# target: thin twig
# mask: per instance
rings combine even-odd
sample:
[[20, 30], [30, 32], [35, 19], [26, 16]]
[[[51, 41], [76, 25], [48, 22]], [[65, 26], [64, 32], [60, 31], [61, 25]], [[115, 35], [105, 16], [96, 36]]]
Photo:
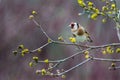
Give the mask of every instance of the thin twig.
[[108, 44], [96, 46], [88, 46], [93, 49], [99, 48], [103, 48], [109, 46], [120, 46], [120, 43], [110, 43], [112, 44]]
[[56, 67], [61, 63], [63, 62], [61, 61], [59, 61], [59, 62], [53, 65], [50, 69], [52, 69]]
[[111, 70], [115, 70], [120, 69], [120, 66], [116, 67], [110, 67], [107, 69]]
[[32, 53], [38, 51], [38, 49], [41, 49], [45, 47], [51, 43], [53, 42], [48, 42], [50, 43], [47, 43], [40, 47], [36, 49], [30, 51], [30, 53]]
[[31, 20], [41, 29], [44, 34], [48, 39], [52, 40], [44, 30], [40, 24], [34, 19]]
[[93, 57], [92, 59], [95, 60], [99, 61], [103, 61], [114, 62], [120, 62], [120, 59], [110, 59], [98, 58]]
[[71, 43], [66, 43], [58, 41], [53, 41], [53, 43], [64, 45], [73, 45], [82, 47], [89, 48], [93, 48], [91, 49], [96, 48], [103, 48], [109, 46], [120, 46], [120, 43], [113, 43], [104, 45], [94, 46], [81, 45], [76, 43], [75, 44]]
[[65, 70], [65, 71], [58, 74], [57, 75], [59, 76], [64, 74], [80, 66], [86, 63], [92, 59], [93, 58], [89, 58], [87, 59], [73, 67], [67, 70]]
[[67, 45], [72, 45], [82, 47], [88, 48], [90, 46], [84, 45], [83, 45], [75, 43], [69, 43], [57, 41], [52, 40], [54, 41], [52, 42], [56, 44]]
[[120, 66], [116, 67], [114, 68], [116, 69], [120, 69]]

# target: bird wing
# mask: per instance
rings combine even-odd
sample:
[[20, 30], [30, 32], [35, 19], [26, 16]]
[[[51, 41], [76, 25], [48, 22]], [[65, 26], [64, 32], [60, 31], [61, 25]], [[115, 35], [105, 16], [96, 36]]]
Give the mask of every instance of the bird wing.
[[86, 31], [88, 30], [85, 30], [85, 34], [87, 37], [89, 42], [93, 42], [93, 41], [90, 36], [90, 34]]
[[90, 36], [90, 35], [87, 30], [85, 30], [85, 34], [86, 36]]
[[75, 36], [77, 35], [73, 34], [72, 33], [73, 37], [77, 37]]

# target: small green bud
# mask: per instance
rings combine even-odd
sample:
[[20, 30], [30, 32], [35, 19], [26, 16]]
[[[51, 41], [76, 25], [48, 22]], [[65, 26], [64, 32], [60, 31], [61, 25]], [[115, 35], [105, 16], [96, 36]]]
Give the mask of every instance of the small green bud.
[[32, 67], [33, 67], [33, 62], [29, 62], [29, 66]]
[[13, 50], [13, 54], [16, 56], [18, 52], [17, 51], [16, 49], [14, 52]]
[[20, 45], [19, 44], [18, 49], [24, 49], [24, 45]]
[[33, 59], [37, 64], [38, 62], [38, 57], [34, 56], [36, 57], [33, 57]]
[[38, 48], [37, 51], [39, 53], [43, 50], [40, 48]]

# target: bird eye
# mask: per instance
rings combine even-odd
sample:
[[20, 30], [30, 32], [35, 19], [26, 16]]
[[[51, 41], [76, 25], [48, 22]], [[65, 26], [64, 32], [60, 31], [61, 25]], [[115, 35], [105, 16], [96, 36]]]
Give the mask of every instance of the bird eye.
[[74, 28], [74, 25], [76, 24], [71, 24], [71, 28]]

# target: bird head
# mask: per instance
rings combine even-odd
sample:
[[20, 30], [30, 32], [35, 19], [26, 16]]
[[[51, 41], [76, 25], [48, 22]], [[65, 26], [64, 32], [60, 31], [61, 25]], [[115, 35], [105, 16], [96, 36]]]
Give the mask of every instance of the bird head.
[[71, 22], [71, 24], [69, 25], [71, 29], [71, 32], [78, 35], [82, 35], [86, 32], [85, 31], [84, 27], [83, 27], [79, 24], [76, 22]]
[[72, 31], [73, 30], [77, 30], [79, 28], [79, 24], [75, 22], [71, 22], [71, 24], [69, 25]]

